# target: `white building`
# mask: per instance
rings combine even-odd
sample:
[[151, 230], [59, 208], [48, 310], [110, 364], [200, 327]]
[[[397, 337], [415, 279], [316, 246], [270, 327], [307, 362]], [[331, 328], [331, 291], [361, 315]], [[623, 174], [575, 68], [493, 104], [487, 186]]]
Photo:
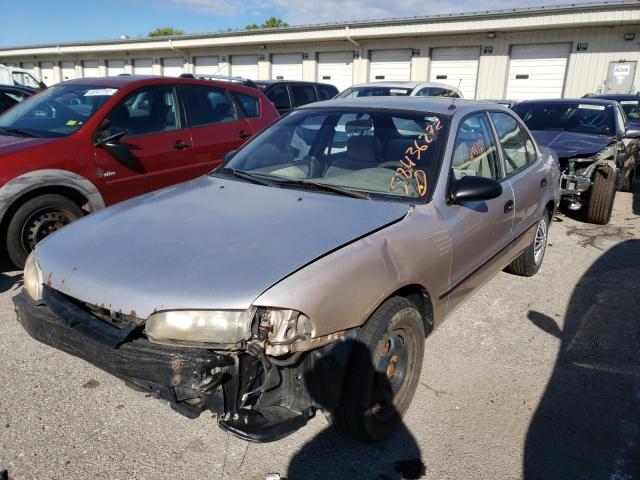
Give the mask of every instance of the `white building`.
[[73, 78], [115, 75], [120, 73], [178, 75], [184, 72], [238, 75], [254, 79], [301, 79], [335, 84], [341, 90], [354, 83], [380, 80], [433, 80], [459, 86], [466, 98], [508, 98], [573, 97], [615, 86], [627, 90], [640, 88], [640, 71], [636, 67], [640, 57], [640, 2], [627, 0], [610, 2], [478, 12], [371, 21], [363, 21], [269, 29], [186, 35], [170, 38], [146, 38], [0, 48], [0, 63], [19, 66], [30, 70], [48, 85]]

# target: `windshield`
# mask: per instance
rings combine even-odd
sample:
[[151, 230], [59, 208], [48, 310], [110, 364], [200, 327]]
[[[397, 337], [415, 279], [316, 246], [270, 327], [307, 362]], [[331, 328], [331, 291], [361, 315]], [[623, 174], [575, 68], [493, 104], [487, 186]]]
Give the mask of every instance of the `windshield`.
[[342, 92], [334, 98], [352, 98], [359, 97], [382, 96], [407, 96], [411, 94], [412, 89], [408, 88], [396, 87], [372, 86], [363, 86], [359, 87], [351, 87]]
[[110, 88], [80, 85], [62, 85], [51, 87], [39, 94], [26, 100], [13, 108], [0, 117], [0, 135], [19, 131], [26, 135], [40, 137], [61, 137], [69, 135], [78, 129], [113, 95], [117, 92], [117, 88]]
[[530, 130], [546, 130], [610, 136], [616, 133], [614, 113], [614, 107], [609, 105], [582, 103], [525, 103], [517, 104], [514, 110], [522, 119]]
[[296, 111], [276, 123], [244, 147], [217, 172], [223, 173], [231, 169], [279, 184], [306, 186], [313, 183], [361, 193], [401, 199], [429, 199], [438, 174], [449, 122], [449, 117], [432, 113], [363, 109], [307, 109]]

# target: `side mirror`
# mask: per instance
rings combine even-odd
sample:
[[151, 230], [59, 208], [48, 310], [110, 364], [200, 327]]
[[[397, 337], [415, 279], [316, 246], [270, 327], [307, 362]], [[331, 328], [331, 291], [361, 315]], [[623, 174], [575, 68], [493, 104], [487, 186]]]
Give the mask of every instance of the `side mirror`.
[[43, 90], [47, 88], [48, 88], [46, 84], [44, 82], [40, 81], [39, 83], [38, 81], [39, 89], [39, 90]]
[[450, 203], [457, 204], [467, 201], [476, 201], [489, 200], [497, 197], [502, 194], [502, 186], [498, 181], [484, 177], [474, 176], [465, 176], [459, 179], [452, 179], [449, 199]]
[[97, 147], [112, 147], [116, 145], [119, 139], [128, 133], [125, 131], [121, 131], [108, 135], [107, 136], [105, 131], [99, 131], [94, 138], [94, 145]]
[[640, 129], [638, 128], [632, 127], [628, 127], [624, 135], [624, 137], [629, 138], [640, 138]]

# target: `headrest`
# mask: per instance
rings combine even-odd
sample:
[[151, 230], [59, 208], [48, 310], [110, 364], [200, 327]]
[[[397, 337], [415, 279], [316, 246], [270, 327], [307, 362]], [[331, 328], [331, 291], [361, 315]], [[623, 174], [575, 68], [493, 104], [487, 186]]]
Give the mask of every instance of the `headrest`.
[[378, 140], [372, 136], [350, 136], [347, 141], [347, 153], [349, 158], [356, 161], [365, 162], [375, 164], [380, 163], [380, 146]]

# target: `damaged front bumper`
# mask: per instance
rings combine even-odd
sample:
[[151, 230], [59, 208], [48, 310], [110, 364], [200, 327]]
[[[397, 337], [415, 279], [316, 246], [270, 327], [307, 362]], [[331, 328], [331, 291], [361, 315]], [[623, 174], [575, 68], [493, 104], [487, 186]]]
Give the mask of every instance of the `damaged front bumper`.
[[92, 316], [55, 290], [45, 287], [44, 304], [37, 304], [23, 291], [13, 299], [18, 320], [26, 331], [36, 340], [83, 359], [125, 381], [128, 385], [168, 401], [173, 409], [190, 418], [195, 418], [205, 411], [210, 411], [217, 415], [218, 423], [221, 428], [245, 440], [259, 442], [266, 442], [280, 439], [305, 425], [318, 408], [330, 410], [337, 404], [342, 376], [350, 348], [349, 338], [356, 335], [347, 335], [343, 340], [309, 352], [294, 354], [288, 358], [271, 361], [256, 348], [232, 352], [222, 352], [199, 348], [162, 345], [150, 342], [142, 333], [142, 328], [119, 328]]

